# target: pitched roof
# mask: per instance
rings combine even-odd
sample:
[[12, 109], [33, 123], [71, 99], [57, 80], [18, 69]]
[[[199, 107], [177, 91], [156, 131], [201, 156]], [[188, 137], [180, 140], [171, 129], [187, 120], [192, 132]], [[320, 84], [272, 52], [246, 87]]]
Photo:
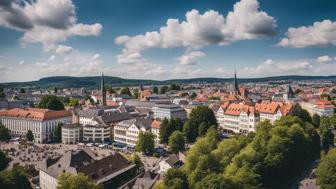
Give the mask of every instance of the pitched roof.
[[152, 120], [151, 128], [154, 128], [159, 129], [161, 124], [161, 121], [155, 120], [153, 122]]
[[32, 108], [22, 108], [24, 109], [18, 108], [0, 112], [0, 116], [5, 117], [10, 117], [23, 119], [27, 119], [40, 121], [44, 121], [56, 119], [65, 117], [69, 117], [73, 115], [72, 114], [70, 111], [61, 110], [63, 111], [55, 111], [46, 109]]
[[121, 155], [115, 152], [111, 155], [99, 160], [95, 159], [94, 155], [91, 150], [85, 148], [75, 152], [71, 151], [67, 151], [63, 156], [55, 159], [47, 159], [45, 162], [45, 168], [41, 169], [56, 179], [62, 172], [69, 172], [75, 174], [80, 172], [94, 180], [99, 183], [107, 181], [106, 178], [110, 178], [112, 175], [121, 174], [123, 169], [126, 169], [127, 167], [134, 166], [130, 162]]

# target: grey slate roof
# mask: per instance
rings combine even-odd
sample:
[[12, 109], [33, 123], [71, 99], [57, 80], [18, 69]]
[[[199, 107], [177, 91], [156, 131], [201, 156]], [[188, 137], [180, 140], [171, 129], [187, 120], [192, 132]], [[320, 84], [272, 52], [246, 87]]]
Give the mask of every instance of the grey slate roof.
[[91, 118], [102, 115], [104, 114], [104, 110], [102, 109], [85, 109], [87, 110], [82, 110], [78, 112], [78, 114], [80, 117]]
[[94, 157], [94, 155], [91, 150], [87, 149], [83, 149], [76, 152], [69, 151], [65, 153], [62, 157], [55, 159], [49, 159], [45, 161], [45, 166], [42, 170], [55, 178], [57, 178], [60, 174], [64, 172], [68, 172], [73, 174], [82, 173], [98, 183], [104, 182], [109, 180], [116, 176], [135, 166], [132, 164], [119, 153], [115, 153], [102, 159], [98, 160]]

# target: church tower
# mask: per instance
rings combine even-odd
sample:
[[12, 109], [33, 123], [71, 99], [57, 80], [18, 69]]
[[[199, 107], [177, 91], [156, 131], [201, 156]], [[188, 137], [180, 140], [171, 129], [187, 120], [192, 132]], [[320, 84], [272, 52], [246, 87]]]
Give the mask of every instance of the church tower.
[[101, 81], [100, 87], [101, 93], [100, 91], [101, 95], [101, 105], [106, 106], [106, 92], [105, 87], [104, 76], [102, 72]]
[[233, 87], [233, 91], [235, 95], [240, 95], [239, 86], [238, 88], [238, 83], [236, 75], [236, 70], [234, 73]]

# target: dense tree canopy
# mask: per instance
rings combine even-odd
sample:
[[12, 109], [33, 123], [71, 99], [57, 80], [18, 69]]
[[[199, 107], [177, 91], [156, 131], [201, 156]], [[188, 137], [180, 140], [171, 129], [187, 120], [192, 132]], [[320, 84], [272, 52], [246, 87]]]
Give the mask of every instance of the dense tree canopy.
[[120, 94], [122, 94], [132, 96], [132, 95], [129, 88], [128, 87], [124, 87], [120, 90]]
[[300, 105], [296, 104], [293, 109], [292, 111], [292, 115], [295, 116], [296, 116], [302, 120], [303, 122], [307, 122], [311, 123], [312, 121], [312, 119], [308, 111], [304, 109], [302, 109], [302, 107]]
[[188, 187], [187, 179], [185, 173], [178, 169], [174, 168], [171, 169], [170, 168], [164, 176], [163, 183], [165, 187], [163, 188], [176, 189], [187, 189]]
[[152, 91], [154, 94], [158, 94], [159, 92], [159, 90], [157, 86], [154, 86], [152, 90]]
[[137, 99], [137, 97], [138, 99], [140, 94], [138, 89], [134, 89], [133, 92], [133, 97]]
[[333, 134], [331, 129], [333, 128], [332, 124], [331, 119], [330, 117], [322, 116], [320, 120], [320, 125], [318, 129], [319, 133], [321, 137], [322, 147], [325, 152], [327, 152], [330, 148], [334, 146], [334, 134]]
[[28, 176], [24, 168], [20, 167], [16, 167], [11, 170], [5, 170], [0, 172], [0, 188], [3, 189], [32, 189], [32, 188], [28, 179]]
[[1, 86], [0, 88], [0, 98], [5, 98], [5, 95], [4, 90]]
[[38, 106], [40, 108], [55, 110], [64, 110], [64, 105], [57, 96], [51, 95], [46, 95], [44, 96], [43, 96]]
[[167, 86], [162, 86], [160, 89], [160, 94], [165, 94], [169, 89], [169, 87]]
[[0, 141], [6, 141], [10, 140], [11, 136], [10, 137], [10, 132], [0, 121]]
[[169, 88], [169, 90], [181, 90], [181, 89], [180, 85], [175, 84], [171, 84]]
[[0, 171], [4, 170], [8, 165], [9, 161], [9, 160], [3, 151], [0, 150]]
[[336, 185], [336, 149], [332, 149], [323, 157], [317, 168], [316, 173], [317, 184], [322, 188], [320, 189], [334, 189]]
[[[209, 129], [204, 137], [199, 137], [187, 154], [186, 162], [182, 170], [186, 177], [189, 188], [231, 188], [235, 189], [248, 188], [288, 188], [289, 182], [294, 176], [298, 176], [306, 166], [318, 156], [320, 151], [320, 141], [319, 136], [311, 123], [305, 122], [296, 117], [290, 116], [286, 116], [277, 121], [273, 125], [268, 122], [261, 122], [257, 127], [257, 132], [244, 136], [231, 137], [222, 141], [219, 141], [215, 127]], [[169, 188], [169, 183], [164, 183], [165, 186]]]
[[315, 128], [319, 128], [320, 124], [320, 116], [316, 114], [315, 113], [312, 117], [312, 124], [313, 124]]
[[197, 95], [194, 91], [190, 96], [191, 99], [195, 99], [197, 96]]
[[203, 136], [210, 127], [213, 126], [217, 127], [217, 121], [215, 116], [213, 112], [209, 107], [205, 106], [198, 106], [191, 111], [188, 121], [185, 124], [183, 128], [184, 135], [186, 136], [188, 141], [190, 142], [194, 142], [198, 136]]
[[173, 132], [179, 130], [177, 131], [182, 131], [183, 129], [183, 122], [178, 118], [169, 120], [165, 118], [166, 119], [163, 119], [160, 126], [160, 130], [159, 134], [160, 142], [163, 143], [168, 143], [169, 138]]
[[331, 96], [329, 94], [323, 93], [320, 95], [321, 100], [322, 99], [324, 99], [330, 101], [331, 100]]
[[57, 189], [101, 189], [103, 188], [99, 185], [97, 185], [86, 176], [85, 176], [81, 173], [80, 173], [77, 175], [73, 175], [69, 173], [63, 173], [59, 176], [58, 181]]
[[185, 142], [183, 133], [180, 131], [174, 131], [170, 137], [169, 136], [169, 140], [168, 147], [169, 145], [169, 150], [174, 153], [178, 153], [180, 151], [184, 151], [185, 149]]
[[72, 107], [75, 107], [79, 106], [79, 100], [75, 98], [70, 98], [69, 101], [68, 105]]
[[155, 142], [154, 140], [155, 136], [150, 132], [140, 132], [138, 136], [138, 140], [136, 146], [136, 150], [140, 152], [142, 152], [146, 154], [151, 154], [153, 151], [155, 146]]

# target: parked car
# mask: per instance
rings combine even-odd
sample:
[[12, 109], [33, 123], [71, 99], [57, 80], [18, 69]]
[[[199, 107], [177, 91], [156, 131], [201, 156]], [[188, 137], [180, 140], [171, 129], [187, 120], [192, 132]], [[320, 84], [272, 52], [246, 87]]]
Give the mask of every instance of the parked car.
[[92, 143], [87, 143], [86, 146], [89, 147], [93, 147], [95, 145]]

